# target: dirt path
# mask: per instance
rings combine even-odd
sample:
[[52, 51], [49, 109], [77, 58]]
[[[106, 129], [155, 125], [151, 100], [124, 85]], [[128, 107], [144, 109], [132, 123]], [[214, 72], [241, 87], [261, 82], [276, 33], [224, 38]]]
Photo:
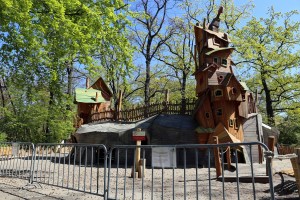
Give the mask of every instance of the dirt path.
[[[37, 183], [31, 185], [25, 180], [14, 178], [8, 178], [0, 177], [0, 199], [6, 199], [10, 200], [25, 199], [32, 200], [36, 199], [49, 200], [66, 199], [64, 200], [78, 199], [82, 200], [89, 199], [102, 199], [101, 196], [86, 194], [85, 193]], [[276, 199], [299, 199], [298, 193], [294, 177], [284, 176], [285, 184], [284, 188], [281, 187], [281, 179], [279, 175], [274, 175], [273, 178]], [[205, 168], [198, 169], [199, 199], [209, 199], [208, 190], [207, 169]], [[196, 199], [197, 197], [196, 192], [191, 188], [195, 188], [196, 180], [192, 173], [194, 169], [186, 169], [186, 175], [187, 199]], [[269, 188], [269, 184], [255, 183], [256, 195], [257, 199], [270, 199]], [[237, 199], [236, 190], [237, 185], [236, 182], [227, 182], [224, 184], [224, 188], [226, 199], [232, 200]], [[239, 186], [241, 199], [253, 199], [252, 183], [240, 183]], [[222, 182], [213, 179], [211, 182], [212, 194], [211, 198], [217, 200], [222, 199]], [[166, 190], [163, 194], [165, 199], [172, 199], [172, 194], [167, 183], [172, 180], [172, 170], [164, 170], [164, 179]], [[161, 194], [160, 169], [153, 172], [155, 177], [154, 192], [154, 199], [161, 198]], [[292, 167], [288, 159], [284, 161], [273, 161], [273, 168], [274, 172], [290, 168]], [[183, 185], [183, 170], [174, 171], [176, 176], [175, 185]], [[151, 169], [148, 169], [144, 182], [144, 187], [148, 190], [151, 185]], [[183, 187], [179, 187], [175, 192], [175, 199], [183, 199]], [[131, 199], [131, 193], [130, 189], [132, 180], [128, 177], [126, 184], [128, 188], [127, 192], [126, 199]], [[135, 199], [142, 199], [142, 192], [136, 187], [135, 194], [136, 192]], [[111, 188], [110, 197], [115, 197], [115, 184], [111, 184]], [[151, 195], [148, 193], [143, 194], [144, 199], [151, 199]], [[118, 187], [121, 192], [123, 186], [122, 182], [118, 182]], [[123, 199], [123, 193], [119, 192], [118, 198]], [[136, 180], [135, 184], [141, 184], [141, 180]], [[112, 171], [112, 182], [114, 177], [115, 171]], [[214, 176], [214, 169], [212, 169], [212, 173]]]

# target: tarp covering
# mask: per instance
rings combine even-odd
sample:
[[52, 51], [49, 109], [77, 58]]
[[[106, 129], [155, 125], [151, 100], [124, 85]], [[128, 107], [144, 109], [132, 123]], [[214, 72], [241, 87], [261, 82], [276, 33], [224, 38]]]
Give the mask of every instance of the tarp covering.
[[[101, 91], [99, 90], [91, 89], [93, 88], [88, 89], [80, 88], [76, 88], [75, 91], [75, 100], [78, 104], [78, 102], [83, 103], [99, 103], [106, 102], [106, 101], [101, 94]], [[96, 93], [98, 93], [97, 102], [96, 99]]]

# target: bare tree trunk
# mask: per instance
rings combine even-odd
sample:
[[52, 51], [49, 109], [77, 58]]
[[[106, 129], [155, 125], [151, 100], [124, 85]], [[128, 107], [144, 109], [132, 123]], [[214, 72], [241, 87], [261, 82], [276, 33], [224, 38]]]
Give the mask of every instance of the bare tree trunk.
[[2, 80], [0, 80], [0, 88], [2, 103], [2, 107], [4, 108], [5, 107], [5, 103], [4, 90], [5, 86]]
[[[14, 105], [14, 103], [8, 90], [8, 85], [4, 78], [2, 78], [3, 88], [7, 89], [6, 90], [7, 95], [12, 106], [13, 111], [15, 115], [17, 114], [16, 109]], [[3, 89], [3, 95], [5, 101], [4, 93], [4, 91]]]
[[146, 60], [146, 73], [145, 88], [144, 95], [145, 93], [145, 114], [144, 112], [145, 117], [148, 117], [148, 108], [150, 104], [150, 60]]
[[264, 75], [262, 75], [262, 79], [261, 77], [263, 88], [265, 93], [266, 101], [266, 110], [267, 114], [268, 122], [269, 125], [273, 125], [275, 124], [274, 117], [274, 112], [272, 104], [271, 92], [268, 87], [268, 86], [264, 77]]
[[[72, 85], [73, 77], [72, 79], [74, 70], [73, 68], [73, 64], [72, 62], [68, 62], [66, 63], [67, 67], [67, 81], [68, 79], [67, 88], [67, 93], [70, 99], [72, 98], [72, 91], [73, 83]], [[71, 110], [71, 105], [68, 104], [67, 106], [67, 110]]]
[[181, 88], [181, 114], [185, 114], [186, 110], [186, 81], [187, 77], [185, 73], [183, 73]]
[[50, 84], [50, 88], [49, 86], [50, 94], [48, 105], [48, 116], [47, 118], [45, 130], [46, 142], [50, 142], [50, 137], [51, 133], [50, 126], [50, 122], [52, 118], [52, 110], [54, 99], [54, 92], [52, 91], [53, 89], [51, 85], [51, 82]]

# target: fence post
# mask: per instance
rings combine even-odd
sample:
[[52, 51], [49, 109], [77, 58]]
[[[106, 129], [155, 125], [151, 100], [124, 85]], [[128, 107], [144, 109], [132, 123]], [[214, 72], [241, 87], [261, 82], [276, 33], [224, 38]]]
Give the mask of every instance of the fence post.
[[[269, 136], [268, 139], [268, 144], [269, 152], [270, 150], [273, 154], [274, 153], [275, 139], [275, 137], [273, 136]], [[267, 160], [266, 163], [266, 173], [267, 177], [269, 175], [268, 172], [269, 165], [271, 169], [272, 167], [272, 159], [269, 160]], [[271, 173], [270, 175], [272, 176]]]
[[[216, 173], [216, 177], [219, 177], [221, 174], [221, 164], [220, 160], [219, 147], [215, 147], [214, 150], [215, 163]], [[219, 144], [218, 137], [219, 136], [214, 136], [213, 139], [214, 144]]]

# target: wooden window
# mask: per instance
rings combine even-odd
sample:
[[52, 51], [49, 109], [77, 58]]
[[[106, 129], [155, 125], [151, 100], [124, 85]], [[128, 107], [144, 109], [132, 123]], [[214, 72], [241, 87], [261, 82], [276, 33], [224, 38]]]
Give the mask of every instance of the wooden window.
[[219, 77], [218, 75], [218, 80], [221, 81], [225, 78], [221, 75]]
[[218, 116], [222, 116], [222, 108], [218, 108], [220, 109], [217, 109], [216, 114]]
[[245, 101], [246, 100], [245, 95], [246, 94], [242, 94], [242, 100]]
[[222, 59], [222, 64], [223, 66], [227, 66], [227, 59], [222, 58], [224, 59]]
[[214, 57], [213, 60], [214, 63], [218, 64], [219, 62], [219, 58], [218, 57]]
[[205, 116], [208, 120], [210, 118], [210, 114], [211, 113], [207, 112], [206, 111]]
[[214, 40], [214, 44], [216, 45], [220, 45], [221, 44], [221, 40], [219, 38], [215, 37]]
[[234, 125], [234, 119], [229, 119], [229, 127], [233, 127]]
[[214, 93], [215, 93], [215, 97], [219, 97], [223, 96], [223, 91], [220, 89], [216, 89]]
[[234, 122], [234, 127], [237, 131], [239, 128], [239, 124], [237, 119], [234, 120], [235, 124]]
[[237, 89], [234, 87], [232, 87], [231, 91], [233, 95], [237, 93]]

